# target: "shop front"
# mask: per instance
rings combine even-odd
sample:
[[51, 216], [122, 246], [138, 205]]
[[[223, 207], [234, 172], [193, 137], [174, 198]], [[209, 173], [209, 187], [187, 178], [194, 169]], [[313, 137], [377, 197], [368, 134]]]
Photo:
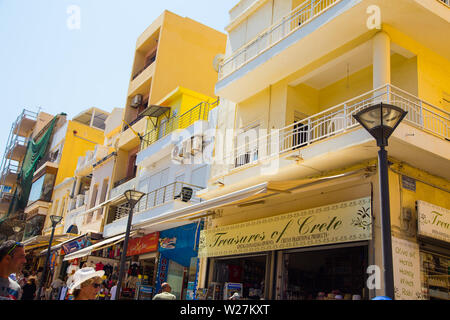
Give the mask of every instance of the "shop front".
[[420, 259], [421, 274], [422, 278], [424, 298], [432, 300], [450, 300], [450, 210], [424, 201], [416, 201], [416, 208], [418, 215], [418, 232]]
[[199, 248], [199, 257], [207, 259], [206, 283], [204, 288], [199, 288], [198, 299], [227, 299], [237, 292], [242, 299], [272, 299], [295, 300], [330, 299], [369, 299], [368, 291], [366, 288], [367, 270], [369, 259], [369, 242], [372, 238], [372, 206], [370, 197], [358, 199], [284, 214], [205, 230], [201, 232]]
[[124, 282], [124, 287], [122, 291], [122, 299], [151, 300], [154, 294], [157, 260], [158, 262], [158, 252], [159, 232], [155, 232], [140, 237], [136, 237], [129, 239], [128, 248], [127, 250], [126, 271]]
[[202, 229], [202, 222], [186, 225], [166, 230], [160, 232], [159, 247], [159, 259], [157, 276], [156, 281], [156, 292], [160, 292], [161, 284], [165, 282], [169, 283], [172, 289], [172, 293], [180, 300], [193, 300], [195, 296], [196, 292], [198, 277], [198, 244], [200, 232]]

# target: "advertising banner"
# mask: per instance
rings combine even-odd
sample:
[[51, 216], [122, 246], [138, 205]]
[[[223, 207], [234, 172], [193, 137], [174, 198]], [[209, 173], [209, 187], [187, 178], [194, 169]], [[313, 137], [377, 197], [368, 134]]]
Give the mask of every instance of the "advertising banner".
[[371, 199], [368, 197], [290, 213], [267, 218], [202, 231], [200, 235], [199, 252], [199, 257], [208, 257], [223, 256], [282, 249], [304, 247], [347, 242], [369, 240], [372, 236], [372, 224]]
[[90, 242], [86, 236], [83, 237], [62, 245], [62, 249], [64, 254], [66, 255], [77, 251], [86, 247], [90, 245]]
[[155, 232], [144, 236], [142, 237], [129, 239], [129, 241], [127, 251], [127, 256], [131, 256], [138, 255], [150, 252], [157, 251], [158, 249], [159, 236], [159, 232]]

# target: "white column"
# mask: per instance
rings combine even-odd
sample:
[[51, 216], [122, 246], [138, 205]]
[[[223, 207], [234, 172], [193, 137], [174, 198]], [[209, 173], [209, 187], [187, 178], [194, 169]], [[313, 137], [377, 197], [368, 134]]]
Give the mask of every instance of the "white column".
[[390, 50], [390, 38], [385, 32], [381, 31], [376, 34], [373, 39], [373, 90], [387, 84], [391, 84], [391, 77]]

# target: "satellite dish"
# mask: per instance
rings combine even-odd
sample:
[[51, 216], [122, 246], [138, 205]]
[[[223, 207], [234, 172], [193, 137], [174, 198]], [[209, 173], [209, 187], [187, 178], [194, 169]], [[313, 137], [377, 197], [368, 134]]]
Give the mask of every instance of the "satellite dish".
[[216, 55], [213, 61], [213, 67], [216, 72], [219, 72], [219, 67], [221, 63], [222, 63], [224, 59], [224, 55], [223, 54], [220, 54]]

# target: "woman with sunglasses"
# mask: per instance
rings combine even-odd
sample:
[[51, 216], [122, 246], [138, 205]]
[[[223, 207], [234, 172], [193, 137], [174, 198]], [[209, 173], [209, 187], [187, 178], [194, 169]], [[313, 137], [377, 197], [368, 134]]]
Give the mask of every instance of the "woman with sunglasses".
[[93, 268], [89, 267], [85, 267], [77, 271], [74, 275], [74, 282], [70, 285], [69, 289], [69, 293], [73, 295], [75, 300], [94, 300], [100, 289], [102, 281], [102, 277], [104, 274], [104, 270], [97, 271]]
[[9, 276], [12, 274], [19, 274], [22, 270], [26, 262], [26, 258], [23, 244], [12, 240], [8, 240], [0, 244], [0, 300], [19, 300], [21, 297], [22, 291], [18, 283]]

